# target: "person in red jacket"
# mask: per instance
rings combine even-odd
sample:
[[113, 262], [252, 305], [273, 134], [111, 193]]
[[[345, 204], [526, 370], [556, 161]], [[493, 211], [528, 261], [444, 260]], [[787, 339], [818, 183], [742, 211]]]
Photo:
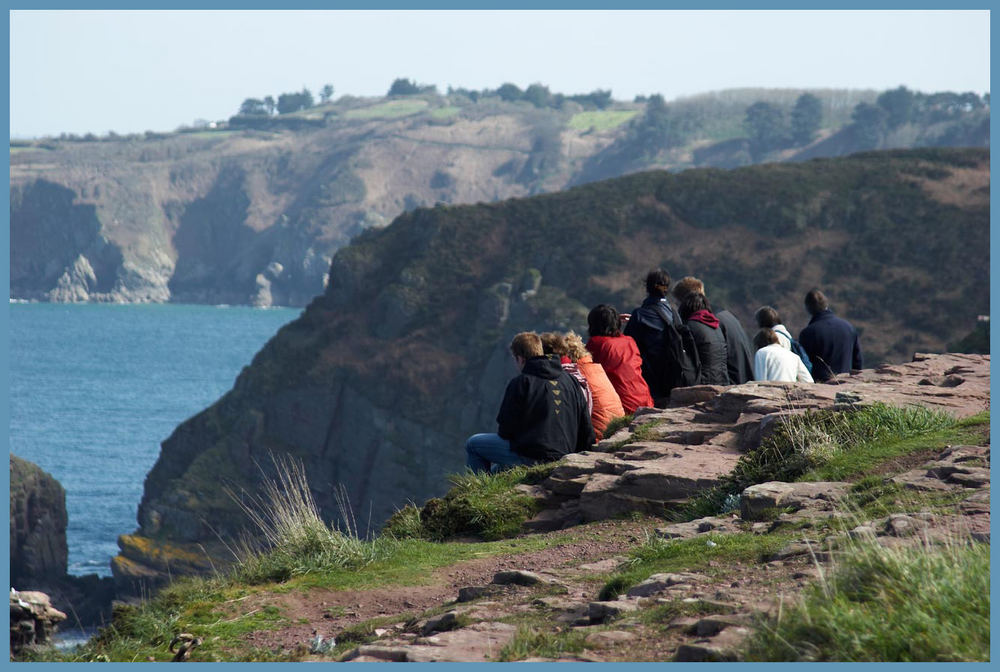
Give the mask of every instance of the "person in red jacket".
[[605, 430], [611, 420], [622, 417], [626, 415], [619, 396], [615, 390], [602, 365], [593, 361], [592, 356], [586, 349], [581, 337], [571, 330], [564, 335], [564, 341], [570, 358], [586, 378], [592, 394], [592, 404], [591, 419], [597, 441], [603, 440]]
[[649, 388], [641, 373], [642, 361], [637, 345], [632, 338], [621, 333], [619, 314], [615, 308], [601, 303], [588, 313], [588, 325], [590, 338], [586, 345], [595, 362], [601, 364], [621, 400], [625, 412], [631, 415], [638, 407], [654, 407]]

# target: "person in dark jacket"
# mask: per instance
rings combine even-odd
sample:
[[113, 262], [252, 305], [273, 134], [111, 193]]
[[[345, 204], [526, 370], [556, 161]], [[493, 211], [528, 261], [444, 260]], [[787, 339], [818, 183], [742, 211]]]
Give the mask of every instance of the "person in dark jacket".
[[[754, 380], [754, 372], [753, 365], [754, 357], [749, 338], [736, 316], [726, 309], [717, 308], [714, 312], [719, 321], [727, 346], [727, 372], [731, 384], [740, 384]], [[675, 286], [673, 292], [675, 298], [679, 303], [688, 293], [695, 292], [705, 295], [705, 289], [702, 281], [692, 276], [685, 276]]]
[[665, 344], [663, 332], [669, 321], [679, 325], [679, 318], [667, 298], [671, 280], [669, 274], [663, 268], [649, 271], [645, 280], [647, 295], [641, 306], [633, 309], [624, 330], [624, 335], [629, 336], [636, 342], [642, 359], [642, 376], [648, 385], [655, 407], [662, 408], [666, 406], [673, 383], [666, 374], [672, 367], [668, 360], [674, 356]]
[[814, 288], [807, 293], [804, 304], [811, 317], [809, 324], [800, 332], [799, 341], [808, 354], [813, 366], [812, 374], [815, 381], [820, 382], [832, 379], [838, 374], [864, 368], [858, 332], [849, 322], [834, 315], [827, 298], [819, 289]]
[[561, 366], [558, 357], [550, 358], [544, 356], [541, 338], [533, 332], [522, 332], [515, 336], [509, 348], [521, 373], [509, 382], [497, 417], [498, 429], [496, 433], [475, 434], [466, 441], [467, 465], [473, 472], [487, 472], [507, 466], [556, 461], [567, 453], [587, 450], [595, 440], [589, 412], [579, 385]]
[[704, 294], [693, 292], [686, 295], [678, 309], [681, 318], [692, 334], [698, 351], [700, 366], [698, 384], [711, 384], [726, 385], [730, 384], [727, 367], [727, 346], [725, 337], [721, 330], [718, 318], [711, 312], [711, 308]]

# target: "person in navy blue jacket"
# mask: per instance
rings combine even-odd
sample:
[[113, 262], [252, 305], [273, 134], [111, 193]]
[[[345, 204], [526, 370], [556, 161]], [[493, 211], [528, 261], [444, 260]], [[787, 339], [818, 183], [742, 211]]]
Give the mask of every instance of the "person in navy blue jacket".
[[863, 369], [863, 362], [858, 332], [849, 322], [834, 315], [826, 296], [818, 289], [814, 288], [808, 292], [805, 298], [805, 306], [811, 317], [810, 323], [801, 331], [798, 339], [813, 363], [812, 377], [818, 382], [830, 380], [840, 373]]

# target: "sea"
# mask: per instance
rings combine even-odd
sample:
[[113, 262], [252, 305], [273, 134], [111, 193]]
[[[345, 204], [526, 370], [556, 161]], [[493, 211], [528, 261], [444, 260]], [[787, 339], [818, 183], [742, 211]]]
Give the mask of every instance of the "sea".
[[240, 371], [280, 328], [300, 315], [301, 309], [167, 304], [70, 304], [9, 303], [9, 452], [36, 464], [57, 479], [67, 491], [69, 574], [110, 576], [110, 559], [117, 554], [117, 536], [137, 529], [136, 515], [145, 477], [159, 455], [160, 445], [179, 424], [207, 407], [231, 389]]

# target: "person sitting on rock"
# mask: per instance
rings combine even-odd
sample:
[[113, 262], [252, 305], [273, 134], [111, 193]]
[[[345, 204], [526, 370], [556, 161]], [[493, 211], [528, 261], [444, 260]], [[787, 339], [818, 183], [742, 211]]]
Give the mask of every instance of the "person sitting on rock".
[[679, 315], [692, 334], [698, 353], [700, 368], [697, 384], [729, 385], [730, 383], [727, 367], [727, 344], [718, 319], [713, 313], [706, 297], [697, 291], [685, 295], [678, 309]]
[[600, 304], [591, 310], [588, 316], [589, 338], [586, 347], [593, 357], [594, 361], [602, 365], [621, 401], [626, 414], [633, 414], [638, 407], [653, 407], [653, 400], [648, 386], [642, 375], [642, 359], [635, 341], [631, 337], [621, 334], [619, 315], [616, 309], [606, 304]]
[[813, 378], [800, 357], [780, 344], [778, 334], [771, 328], [761, 328], [753, 339], [756, 350], [754, 362], [755, 380], [762, 381], [797, 382], [810, 383], [814, 382]]
[[667, 341], [664, 332], [672, 324], [680, 324], [679, 318], [667, 298], [671, 280], [667, 271], [661, 268], [648, 271], [645, 281], [647, 295], [642, 304], [631, 311], [623, 332], [635, 341], [642, 359], [642, 375], [647, 384], [656, 407], [664, 407], [668, 401], [671, 389], [677, 385], [676, 370], [679, 364], [673, 360], [674, 354]]
[[591, 390], [587, 379], [578, 366], [570, 357], [563, 335], [557, 332], [545, 332], [540, 335], [545, 356], [557, 356], [563, 369], [573, 377], [580, 385], [586, 401], [588, 414], [592, 414], [593, 406], [593, 400]]
[[591, 420], [597, 441], [601, 441], [604, 437], [604, 432], [608, 424], [612, 419], [622, 417], [626, 415], [620, 398], [602, 365], [593, 361], [591, 354], [586, 350], [582, 338], [571, 330], [565, 334], [563, 340], [567, 349], [569, 358], [575, 362], [578, 368], [586, 378], [592, 394], [593, 405], [591, 415]]
[[506, 467], [556, 461], [566, 454], [586, 450], [594, 443], [594, 434], [585, 400], [578, 384], [561, 366], [557, 358], [545, 358], [540, 337], [535, 332], [523, 332], [514, 336], [510, 349], [520, 373], [508, 383], [497, 417], [498, 432], [472, 435], [466, 442], [467, 466], [475, 473], [489, 472]]
[[863, 369], [863, 361], [858, 332], [849, 322], [836, 316], [830, 308], [827, 297], [819, 289], [815, 288], [808, 292], [804, 300], [805, 306], [811, 317], [810, 323], [801, 331], [798, 339], [812, 362], [814, 380], [821, 382], [835, 378], [836, 374]]
[[[791, 350], [791, 346], [792, 336], [786, 327], [781, 323], [781, 319], [777, 310], [770, 306], [761, 306], [755, 313], [755, 318], [758, 328], [763, 329], [770, 329], [777, 335], [779, 344], [786, 349]], [[755, 346], [757, 340], [755, 335]]]
[[[718, 308], [713, 312], [717, 318], [727, 345], [727, 373], [731, 384], [740, 384], [753, 380], [754, 376], [753, 367], [753, 358], [750, 340], [737, 317], [729, 311], [722, 308]], [[686, 276], [675, 285], [673, 292], [675, 298], [679, 303], [689, 293], [695, 292], [706, 295], [704, 283], [696, 277]]]

